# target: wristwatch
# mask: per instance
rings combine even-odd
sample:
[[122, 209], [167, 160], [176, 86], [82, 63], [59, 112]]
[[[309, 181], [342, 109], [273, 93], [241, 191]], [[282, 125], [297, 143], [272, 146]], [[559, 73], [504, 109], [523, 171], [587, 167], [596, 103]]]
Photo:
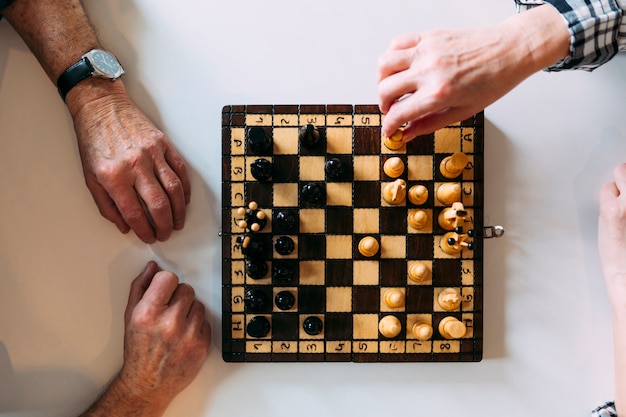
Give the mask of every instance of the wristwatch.
[[89, 77], [98, 77], [108, 79], [112, 81], [120, 77], [124, 72], [123, 68], [115, 56], [109, 52], [97, 49], [93, 49], [82, 56], [80, 60], [65, 70], [58, 79], [57, 86], [59, 93], [64, 101], [67, 94], [73, 87], [81, 81]]

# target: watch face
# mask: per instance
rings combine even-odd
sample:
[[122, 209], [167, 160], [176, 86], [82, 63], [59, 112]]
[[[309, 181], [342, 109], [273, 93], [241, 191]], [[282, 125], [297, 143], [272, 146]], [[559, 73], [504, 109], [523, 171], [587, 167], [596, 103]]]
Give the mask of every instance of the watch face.
[[121, 71], [121, 67], [119, 63], [116, 58], [112, 55], [104, 51], [98, 50], [94, 50], [90, 56], [90, 60], [92, 64], [96, 69], [100, 71], [106, 75], [111, 77], [115, 77], [119, 76]]

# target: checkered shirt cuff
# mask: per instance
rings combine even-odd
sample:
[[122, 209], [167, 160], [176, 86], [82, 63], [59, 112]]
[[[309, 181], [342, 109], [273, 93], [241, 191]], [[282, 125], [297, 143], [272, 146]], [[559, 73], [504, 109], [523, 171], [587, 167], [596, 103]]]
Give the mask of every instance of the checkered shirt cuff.
[[591, 416], [592, 417], [617, 417], [617, 413], [615, 407], [614, 402], [610, 401], [612, 402], [607, 402], [603, 405], [598, 407], [592, 411]]
[[520, 12], [544, 3], [550, 4], [560, 12], [566, 21], [570, 35], [570, 52], [569, 56], [548, 68], [547, 71], [556, 71], [570, 69], [581, 69], [589, 71], [593, 70], [612, 59], [621, 50], [626, 50], [626, 22], [622, 23], [622, 17], [626, 4], [626, 0], [515, 0], [518, 12]]

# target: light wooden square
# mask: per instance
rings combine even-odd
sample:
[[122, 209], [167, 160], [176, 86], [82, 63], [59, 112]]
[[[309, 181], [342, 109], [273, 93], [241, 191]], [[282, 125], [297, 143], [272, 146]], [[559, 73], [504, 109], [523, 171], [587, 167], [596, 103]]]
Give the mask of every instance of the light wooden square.
[[245, 177], [246, 168], [245, 167], [245, 158], [242, 156], [233, 156], [231, 159], [231, 181], [244, 181]]
[[325, 230], [325, 209], [300, 209], [299, 213], [300, 221], [300, 233], [323, 233]]
[[248, 126], [272, 126], [272, 114], [254, 114], [248, 113], [245, 117], [245, 124]]
[[459, 128], [443, 128], [434, 132], [434, 147], [435, 153], [452, 153], [461, 151], [461, 132]]
[[378, 314], [353, 314], [353, 339], [378, 339]]
[[299, 191], [297, 183], [275, 183], [273, 193], [273, 207], [298, 207], [298, 197]]
[[432, 209], [419, 208], [415, 209], [409, 209], [407, 212], [407, 217], [411, 210], [421, 210], [425, 212], [427, 217], [427, 224], [423, 228], [419, 229], [415, 229], [410, 226], [407, 221], [407, 232], [410, 234], [428, 234], [432, 233], [433, 229], [433, 213]]
[[352, 154], [352, 127], [344, 128], [340, 128], [328, 127], [326, 130], [326, 152], [330, 154]]
[[245, 265], [244, 261], [234, 261], [234, 259], [231, 263], [231, 285], [240, 285], [244, 284], [245, 280]]
[[[293, 241], [295, 248], [290, 254], [284, 255], [279, 254], [276, 250], [277, 249], [274, 249], [273, 254], [274, 259], [294, 259], [298, 258], [298, 251], [299, 253], [298, 244], [298, 236], [296, 235], [288, 235]], [[280, 236], [275, 236], [273, 240], [273, 246], [275, 246], [276, 242]]]
[[406, 236], [402, 235], [382, 235], [380, 247], [381, 247], [381, 258], [395, 258], [402, 259], [406, 258]]
[[353, 261], [353, 285], [379, 285], [379, 261], [367, 261]]
[[300, 285], [325, 285], [325, 274], [324, 261], [299, 261], [299, 281]]
[[461, 261], [461, 273], [462, 285], [467, 286], [471, 286], [475, 284], [474, 279], [474, 261], [471, 259], [465, 259]]
[[233, 313], [243, 313], [245, 305], [244, 300], [244, 288], [241, 286], [233, 286], [231, 290], [231, 307]]
[[409, 155], [407, 160], [408, 178], [411, 181], [428, 181], [433, 179], [433, 160], [432, 156], [428, 155]]
[[359, 155], [354, 157], [353, 161], [354, 179], [356, 181], [376, 181], [380, 179], [380, 156], [374, 155]]
[[231, 128], [231, 155], [241, 155], [245, 154], [245, 132], [243, 128]]
[[244, 200], [244, 184], [240, 182], [236, 183], [231, 183], [231, 203], [233, 207], [239, 207], [244, 206], [245, 201]]
[[[246, 158], [246, 171], [245, 175], [246, 181], [251, 182], [258, 182], [258, 181], [252, 174], [251, 166], [254, 161], [258, 159], [262, 159], [259, 157], [250, 157]], [[264, 159], [269, 160], [271, 164], [272, 162], [272, 158], [270, 157], [265, 157], [261, 158]]]
[[460, 253], [458, 254], [449, 254], [445, 252], [441, 249], [441, 239], [442, 239], [444, 235], [439, 235], [434, 237], [434, 258], [447, 259], [458, 259], [461, 257]]
[[299, 176], [300, 180], [305, 181], [325, 181], [325, 175], [324, 164], [325, 160], [323, 156], [300, 156], [299, 170], [300, 170]]
[[[407, 263], [407, 285], [432, 285], [432, 260], [409, 260]], [[418, 282], [413, 280], [408, 276], [408, 272], [411, 267], [415, 263], [419, 263], [425, 265], [428, 270], [428, 277], [424, 281]]]
[[352, 287], [326, 287], [326, 312], [352, 312]]
[[298, 126], [298, 115], [296, 114], [274, 114], [274, 125], [275, 127], [282, 126], [286, 126], [284, 127], [291, 126]]
[[412, 331], [413, 326], [417, 323], [424, 323], [432, 325], [432, 314], [407, 314], [407, 325], [406, 329], [407, 339], [413, 339], [417, 340]]
[[461, 127], [462, 142], [461, 147], [462, 145], [462, 151], [466, 153], [474, 153], [474, 127]]
[[352, 206], [352, 183], [345, 183], [330, 182], [326, 183], [327, 201], [327, 206]]
[[311, 124], [315, 126], [324, 126], [326, 123], [326, 119], [324, 114], [300, 114], [300, 118], [299, 123], [302, 126], [306, 126], [307, 124]]
[[377, 234], [379, 231], [379, 209], [367, 208], [369, 209], [353, 209], [353, 229], [355, 234], [356, 233]]
[[326, 257], [329, 259], [352, 259], [352, 235], [327, 235], [326, 238]]
[[298, 154], [298, 128], [275, 128], [273, 134], [273, 148], [275, 154], [289, 154], [293, 155]]
[[326, 116], [327, 126], [345, 126], [352, 127], [352, 114], [327, 114]]

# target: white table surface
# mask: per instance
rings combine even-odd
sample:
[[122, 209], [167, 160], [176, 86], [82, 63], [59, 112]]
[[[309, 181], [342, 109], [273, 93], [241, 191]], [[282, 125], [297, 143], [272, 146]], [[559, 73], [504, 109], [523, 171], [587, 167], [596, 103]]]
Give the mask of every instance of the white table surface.
[[0, 416], [73, 416], [90, 404], [122, 364], [123, 312], [130, 283], [149, 259], [155, 259], [195, 287], [199, 298], [207, 305], [214, 336], [211, 354], [196, 380], [173, 402], [166, 416], [373, 416], [378, 415], [549, 416], [584, 416], [598, 403], [614, 398], [610, 316], [596, 249], [597, 194], [615, 164], [626, 160], [626, 60], [621, 56], [593, 73], [537, 74], [485, 111], [485, 223], [505, 225], [504, 238], [485, 242], [484, 360], [479, 363], [411, 364], [228, 364], [221, 359], [220, 130], [220, 110], [225, 104], [377, 103], [376, 61], [394, 35], [433, 28], [477, 26], [495, 23], [515, 13], [512, 0], [319, 1], [306, 3], [285, 0], [237, 1], [92, 0], [84, 2], [105, 46], [115, 52], [126, 67], [125, 82], [131, 96], [170, 138], [190, 164], [193, 191], [186, 228], [166, 242], [147, 246], [132, 235], [120, 235], [115, 227], [100, 216], [84, 183], [71, 120], [60, 98], [30, 52], [6, 21], [0, 22]]

